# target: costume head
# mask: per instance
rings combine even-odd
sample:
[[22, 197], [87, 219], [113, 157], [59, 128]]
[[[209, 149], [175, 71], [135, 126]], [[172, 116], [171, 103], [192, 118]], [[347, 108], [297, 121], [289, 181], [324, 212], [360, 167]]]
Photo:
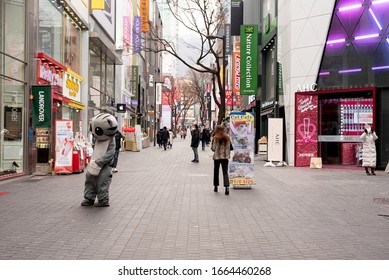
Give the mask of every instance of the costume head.
[[117, 130], [118, 126], [117, 119], [116, 121], [115, 117], [110, 114], [106, 113], [101, 113], [92, 118], [92, 119], [90, 123], [90, 130], [94, 137], [98, 140], [102, 141], [111, 139], [115, 134]]

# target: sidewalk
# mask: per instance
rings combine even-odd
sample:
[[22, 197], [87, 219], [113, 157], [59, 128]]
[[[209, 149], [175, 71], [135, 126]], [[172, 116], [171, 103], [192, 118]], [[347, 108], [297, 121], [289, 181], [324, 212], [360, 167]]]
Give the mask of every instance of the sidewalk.
[[199, 150], [200, 163], [191, 163], [193, 156], [189, 140], [176, 139], [172, 149], [165, 150], [152, 146], [139, 152], [120, 152], [118, 171], [114, 175], [110, 190], [110, 208], [81, 207], [84, 186], [85, 174], [54, 176], [28, 177], [0, 185], [0, 259], [206, 259], [389, 259], [389, 219], [383, 215], [389, 215], [389, 175], [379, 171], [376, 176], [365, 176], [363, 170], [343, 170], [329, 169], [313, 170], [306, 168], [283, 167], [275, 168], [263, 167], [264, 161], [255, 160], [256, 185], [250, 190], [231, 189], [228, 197], [222, 191], [214, 194], [212, 183], [213, 163], [209, 146], [206, 151]]

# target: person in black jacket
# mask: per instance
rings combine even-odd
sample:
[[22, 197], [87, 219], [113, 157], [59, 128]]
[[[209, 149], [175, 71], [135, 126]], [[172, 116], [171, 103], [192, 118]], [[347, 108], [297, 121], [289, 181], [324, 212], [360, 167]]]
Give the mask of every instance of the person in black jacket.
[[166, 127], [167, 126], [164, 126], [161, 134], [162, 142], [164, 149], [165, 150], [167, 149], [167, 145], [169, 138], [170, 137], [169, 132]]
[[111, 164], [112, 170], [112, 172], [116, 173], [119, 170], [115, 167], [117, 167], [118, 159], [119, 154], [121, 146], [121, 141], [125, 139], [125, 138], [119, 130], [118, 129], [114, 136], [115, 140], [115, 145], [116, 143], [115, 150], [114, 159], [112, 165]]
[[160, 148], [162, 147], [162, 133], [163, 129], [162, 128], [158, 131], [157, 136], [157, 142]]
[[194, 129], [191, 133], [192, 138], [191, 141], [191, 146], [194, 153], [194, 159], [191, 161], [197, 163], [199, 162], [198, 149], [199, 144], [200, 140], [199, 129], [197, 124], [194, 125]]

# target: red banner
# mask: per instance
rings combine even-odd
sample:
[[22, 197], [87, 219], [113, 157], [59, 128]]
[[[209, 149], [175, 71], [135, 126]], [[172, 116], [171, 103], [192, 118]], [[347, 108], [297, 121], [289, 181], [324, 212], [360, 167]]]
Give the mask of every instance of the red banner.
[[296, 93], [295, 126], [295, 137], [296, 141], [295, 146], [295, 166], [309, 166], [311, 157], [318, 157], [318, 95], [305, 95]]
[[234, 93], [239, 93], [240, 91], [240, 52], [238, 51], [234, 51], [233, 54], [233, 75], [232, 73], [233, 81], [233, 85], [232, 89]]

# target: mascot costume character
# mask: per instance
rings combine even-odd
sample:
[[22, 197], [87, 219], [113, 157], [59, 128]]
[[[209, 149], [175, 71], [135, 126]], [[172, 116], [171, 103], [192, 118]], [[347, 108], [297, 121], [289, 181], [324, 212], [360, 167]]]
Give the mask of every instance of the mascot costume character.
[[[86, 177], [84, 193], [84, 199], [81, 204], [82, 206], [109, 207], [109, 188], [112, 178], [111, 165], [113, 161], [115, 152], [115, 141], [114, 136], [117, 130], [118, 125], [115, 117], [107, 113], [101, 113], [92, 118], [90, 125], [90, 130], [95, 138], [95, 142], [93, 154], [90, 162], [86, 169]], [[99, 202], [95, 203], [96, 195]]]

